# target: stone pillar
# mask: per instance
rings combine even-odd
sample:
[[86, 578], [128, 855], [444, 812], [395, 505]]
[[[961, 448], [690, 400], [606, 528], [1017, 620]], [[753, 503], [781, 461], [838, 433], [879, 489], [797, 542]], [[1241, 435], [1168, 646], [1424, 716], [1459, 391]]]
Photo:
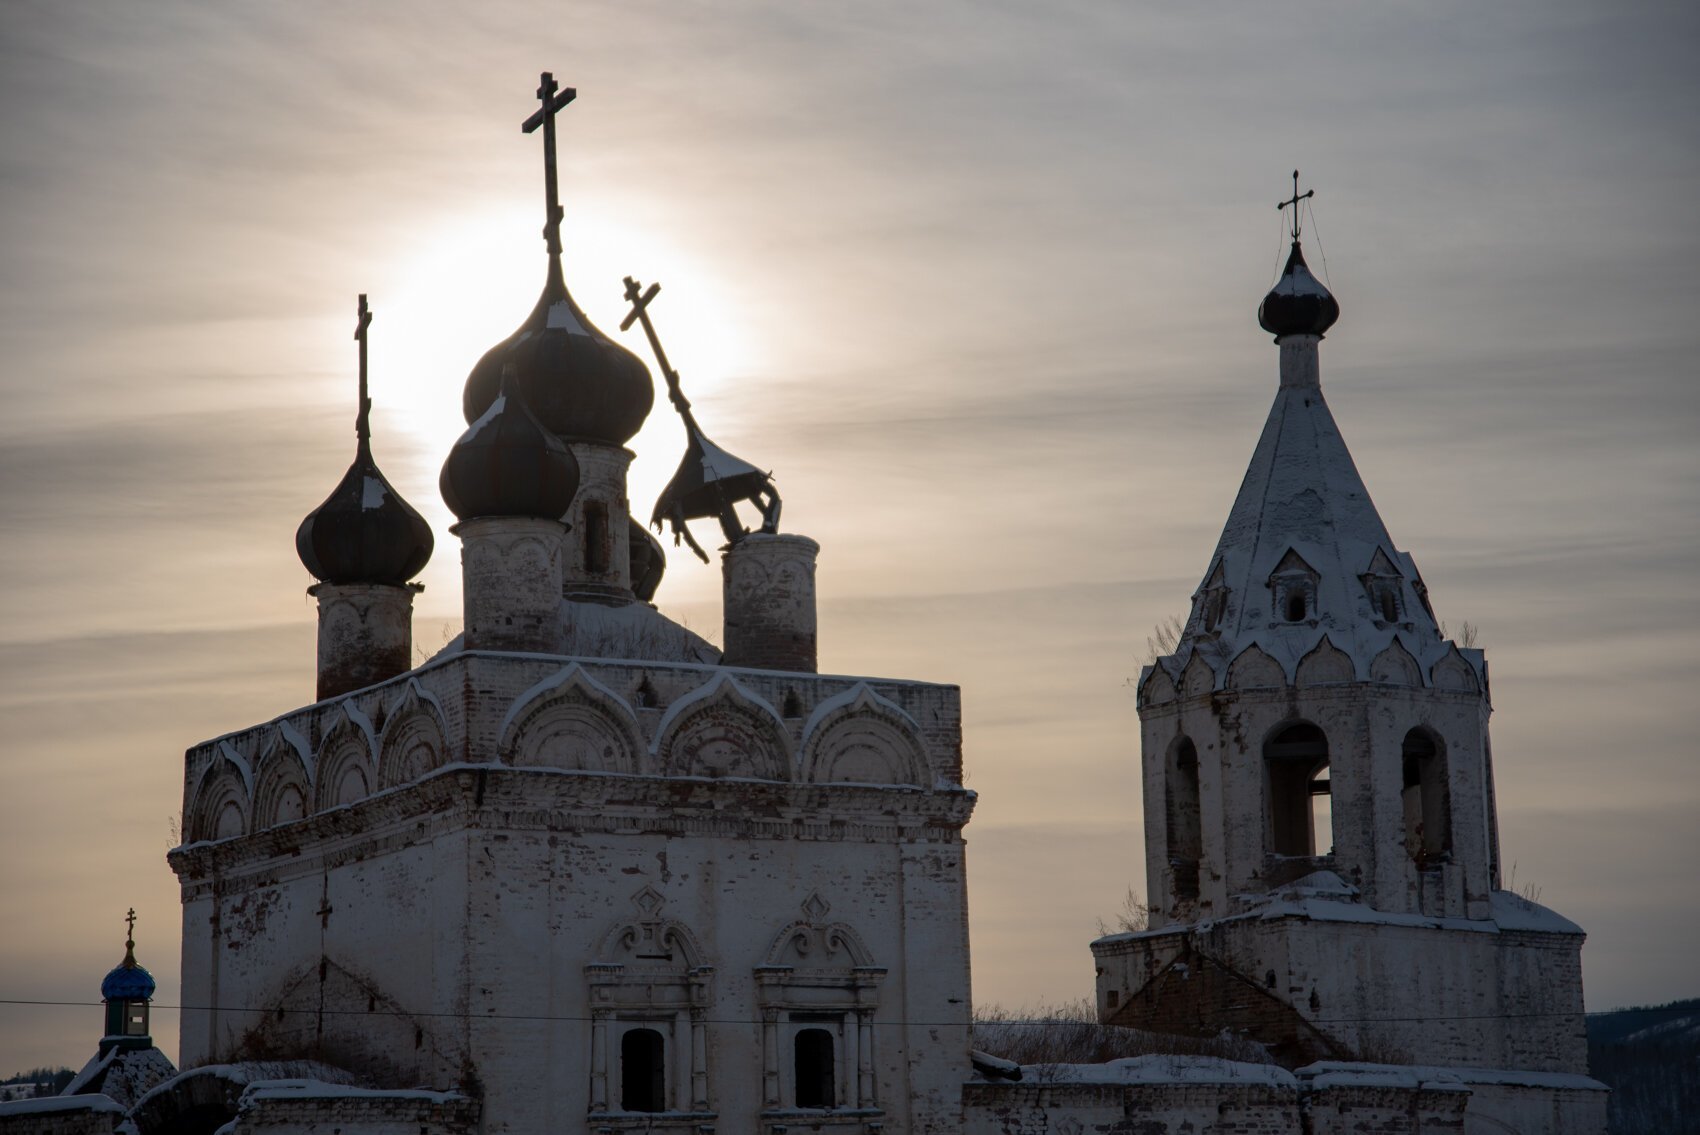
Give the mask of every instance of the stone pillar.
[[417, 585], [337, 584], [323, 582], [308, 588], [308, 594], [317, 598], [319, 610], [317, 658], [317, 700], [323, 700], [374, 684], [412, 669], [411, 614]]
[[464, 637], [465, 649], [549, 653], [558, 648], [563, 550], [563, 525], [557, 520], [517, 517], [481, 517], [463, 521], [450, 530], [462, 540]]
[[570, 441], [570, 447], [579, 465], [581, 482], [564, 521], [568, 527], [562, 568], [563, 592], [566, 597], [618, 605], [634, 601], [630, 565], [629, 506], [626, 477], [633, 453], [625, 448], [592, 442]]
[[819, 544], [800, 535], [751, 533], [723, 552], [724, 665], [768, 670], [814, 673], [817, 669], [817, 641], [815, 575]]

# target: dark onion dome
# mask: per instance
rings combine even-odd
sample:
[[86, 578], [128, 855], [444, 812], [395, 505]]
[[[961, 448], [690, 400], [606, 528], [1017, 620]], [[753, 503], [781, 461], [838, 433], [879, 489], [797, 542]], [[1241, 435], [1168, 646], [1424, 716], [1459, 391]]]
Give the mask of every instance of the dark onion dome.
[[516, 366], [508, 363], [497, 396], [456, 442], [442, 468], [439, 485], [445, 503], [462, 521], [478, 517], [526, 517], [558, 520], [568, 511], [580, 481], [580, 467], [569, 447], [540, 423], [521, 396], [514, 394]]
[[643, 602], [652, 602], [662, 580], [666, 566], [665, 553], [661, 544], [635, 517], [629, 516], [628, 539], [633, 593]]
[[1321, 337], [1338, 319], [1340, 312], [1338, 303], [1325, 286], [1312, 275], [1306, 264], [1298, 240], [1293, 240], [1289, 258], [1280, 279], [1259, 305], [1258, 318], [1260, 326], [1274, 335], [1277, 341], [1288, 335], [1307, 334]]
[[135, 960], [132, 943], [127, 943], [126, 955], [122, 962], [108, 973], [101, 983], [101, 993], [103, 1000], [145, 1001], [151, 999], [156, 989], [156, 984], [150, 973]]
[[586, 318], [566, 289], [559, 259], [552, 256], [547, 282], [535, 309], [515, 333], [488, 351], [474, 367], [464, 388], [463, 409], [468, 423], [479, 420], [497, 396], [504, 367], [511, 363], [516, 367], [519, 393], [542, 424], [559, 437], [621, 446], [638, 432], [652, 407], [655, 389], [645, 365], [633, 354], [608, 338]]
[[372, 459], [368, 438], [359, 437], [356, 458], [341, 481], [320, 506], [308, 514], [296, 532], [296, 548], [303, 563], [313, 576], [324, 583], [405, 585], [427, 564], [435, 543], [428, 523], [389, 484]]

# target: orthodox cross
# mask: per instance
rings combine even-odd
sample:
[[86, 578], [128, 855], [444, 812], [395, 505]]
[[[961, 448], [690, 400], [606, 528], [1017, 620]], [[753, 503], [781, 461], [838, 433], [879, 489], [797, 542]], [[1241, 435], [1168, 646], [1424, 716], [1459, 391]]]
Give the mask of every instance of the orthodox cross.
[[356, 428], [358, 438], [363, 445], [369, 441], [369, 423], [370, 399], [368, 395], [368, 329], [374, 317], [368, 306], [367, 295], [363, 293], [358, 296], [357, 321], [354, 337], [358, 342], [358, 389], [359, 399]]
[[127, 945], [133, 948], [133, 941], [134, 925], [136, 921], [136, 913], [133, 907], [129, 909], [126, 917], [127, 925]]
[[529, 134], [534, 132], [541, 126], [544, 132], [544, 153], [546, 188], [547, 219], [544, 232], [550, 256], [559, 256], [561, 252], [560, 229], [563, 213], [559, 200], [556, 161], [555, 115], [576, 97], [576, 88], [560, 88], [550, 72], [543, 72], [536, 93], [541, 107], [522, 123], [522, 132]]
[[626, 332], [635, 321], [641, 323], [668, 385], [669, 399], [692, 429], [696, 428], [689, 401], [683, 395], [678, 374], [671, 368], [648, 313], [648, 306], [661, 290], [659, 284], [652, 284], [640, 293], [641, 285], [631, 276], [624, 277], [625, 296], [634, 306], [622, 321], [619, 329]]
[[1295, 243], [1299, 238], [1300, 223], [1299, 218], [1299, 203], [1314, 196], [1314, 189], [1307, 191], [1301, 195], [1298, 191], [1299, 172], [1296, 168], [1293, 172], [1294, 192], [1293, 197], [1278, 204], [1278, 211], [1285, 210], [1290, 204], [1293, 208], [1291, 235]]

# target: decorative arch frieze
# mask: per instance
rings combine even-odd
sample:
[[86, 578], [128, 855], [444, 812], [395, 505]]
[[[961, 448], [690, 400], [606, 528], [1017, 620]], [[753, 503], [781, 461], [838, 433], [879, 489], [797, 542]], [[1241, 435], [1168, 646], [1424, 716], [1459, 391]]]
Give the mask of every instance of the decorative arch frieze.
[[1229, 666], [1227, 684], [1230, 689], [1283, 688], [1288, 684], [1286, 672], [1278, 661], [1254, 643], [1246, 647]]
[[1300, 660], [1296, 672], [1296, 686], [1303, 687], [1326, 685], [1347, 684], [1356, 680], [1356, 673], [1351, 657], [1332, 643], [1325, 635], [1322, 640]]
[[253, 799], [251, 830], [259, 831], [303, 818], [310, 810], [314, 797], [311, 770], [311, 756], [299, 734], [278, 728], [268, 739], [259, 762]]
[[319, 745], [315, 783], [315, 811], [358, 802], [375, 791], [375, 755], [378, 749], [376, 736], [369, 720], [358, 708], [345, 701], [337, 708], [335, 719]]
[[1182, 673], [1180, 684], [1181, 693], [1185, 697], [1195, 697], [1213, 692], [1216, 686], [1216, 672], [1196, 649]]
[[1373, 682], [1398, 686], [1421, 687], [1423, 683], [1421, 667], [1396, 636], [1390, 644], [1373, 659], [1370, 666], [1370, 678]]
[[378, 787], [387, 788], [417, 781], [429, 772], [447, 762], [447, 730], [441, 704], [414, 679], [409, 679], [396, 703], [389, 709], [379, 743]]
[[624, 1034], [641, 1028], [659, 1037], [653, 1056], [664, 1084], [661, 1110], [710, 1116], [707, 1070], [707, 1027], [714, 972], [699, 941], [686, 925], [664, 914], [665, 898], [648, 884], [631, 897], [636, 912], [605, 932], [593, 961], [585, 966], [591, 1013], [590, 1110], [593, 1119], [621, 1109], [619, 1060], [625, 1058]]
[[223, 840], [243, 835], [249, 830], [249, 817], [252, 801], [253, 775], [249, 762], [227, 742], [220, 742], [213, 760], [202, 774], [194, 795], [185, 835], [187, 842]]
[[803, 780], [811, 782], [927, 785], [931, 780], [918, 724], [900, 706], [876, 693], [863, 681], [849, 690], [819, 704], [804, 728], [801, 745]]
[[875, 1111], [880, 1107], [874, 1070], [874, 1020], [879, 1004], [879, 989], [887, 974], [855, 930], [843, 922], [828, 921], [831, 905], [816, 891], [802, 902], [801, 917], [781, 928], [754, 974], [762, 1020], [763, 1108], [772, 1114], [800, 1106], [790, 1059], [802, 1031], [827, 1034], [835, 1092], [833, 1106]]
[[1139, 689], [1139, 696], [1142, 703], [1151, 706], [1162, 705], [1174, 701], [1177, 695], [1176, 685], [1161, 663], [1153, 663]]
[[1444, 656], [1435, 663], [1431, 671], [1431, 679], [1435, 688], [1459, 691], [1480, 692], [1480, 684], [1473, 666], [1452, 646]]
[[517, 766], [539, 766], [591, 772], [640, 773], [641, 731], [637, 719], [625, 699], [593, 678], [580, 664], [574, 663], [517, 697], [500, 730], [499, 752], [505, 761]]
[[736, 777], [783, 781], [792, 779], [792, 750], [781, 716], [766, 701], [744, 689], [730, 674], [722, 672], [708, 683], [673, 703], [658, 726], [655, 753], [660, 773], [670, 776]]

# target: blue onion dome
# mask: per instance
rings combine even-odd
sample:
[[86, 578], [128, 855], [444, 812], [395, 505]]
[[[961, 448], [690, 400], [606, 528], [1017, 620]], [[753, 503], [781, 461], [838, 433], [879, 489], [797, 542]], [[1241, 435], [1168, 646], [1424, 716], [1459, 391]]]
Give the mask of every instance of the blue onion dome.
[[1295, 238], [1282, 276], [1260, 304], [1258, 318], [1261, 327], [1274, 335], [1277, 341], [1288, 335], [1306, 334], [1321, 337], [1338, 319], [1340, 312], [1338, 302], [1323, 284], [1312, 275], [1305, 262], [1299, 242]]
[[608, 338], [588, 320], [566, 289], [558, 257], [551, 257], [547, 283], [533, 312], [513, 335], [489, 350], [472, 369], [464, 389], [463, 410], [468, 423], [478, 422], [498, 396], [503, 369], [511, 363], [516, 369], [517, 391], [544, 427], [563, 439], [622, 445], [638, 432], [653, 405], [654, 387], [646, 366], [632, 353]]
[[435, 543], [429, 524], [391, 486], [373, 462], [368, 437], [360, 436], [354, 462], [326, 500], [304, 518], [295, 535], [298, 554], [309, 572], [321, 582], [336, 584], [366, 583], [402, 586], [427, 564]]
[[101, 996], [106, 1001], [121, 1000], [134, 1001], [151, 999], [156, 989], [155, 981], [149, 972], [136, 961], [133, 950], [133, 942], [127, 942], [126, 956], [121, 963], [107, 974], [101, 985]]
[[557, 520], [567, 512], [580, 482], [579, 464], [567, 444], [543, 426], [517, 391], [517, 365], [506, 363], [497, 395], [454, 445], [442, 468], [439, 485], [444, 501], [461, 521], [478, 517], [529, 517]]

